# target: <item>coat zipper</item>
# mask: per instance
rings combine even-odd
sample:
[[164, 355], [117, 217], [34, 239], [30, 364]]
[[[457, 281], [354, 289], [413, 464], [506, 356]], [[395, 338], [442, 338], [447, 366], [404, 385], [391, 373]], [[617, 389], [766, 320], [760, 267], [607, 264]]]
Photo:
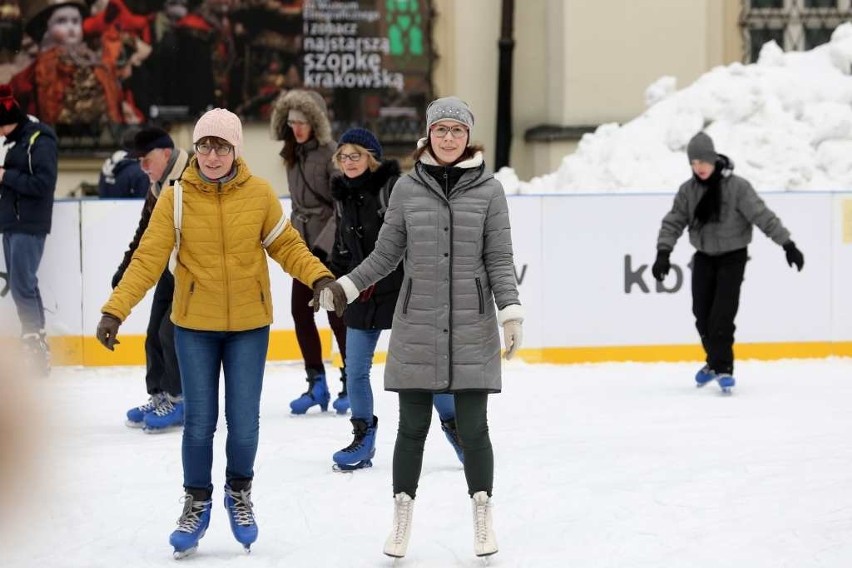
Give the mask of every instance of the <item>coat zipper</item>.
[[183, 315], [185, 317], [187, 316], [189, 307], [192, 297], [194, 293], [194, 288], [195, 284], [194, 281], [191, 281], [189, 289], [189, 293], [184, 306]]
[[230, 308], [229, 283], [229, 279], [227, 267], [227, 262], [225, 236], [225, 226], [222, 208], [222, 183], [219, 181], [217, 189], [217, 202], [220, 220], [220, 224], [222, 241], [223, 282], [225, 289], [225, 297], [227, 317], [227, 329], [231, 329]]
[[484, 296], [480, 277], [476, 277], [475, 280], [476, 287], [478, 298], [478, 306], [480, 315], [484, 314]]
[[413, 280], [409, 278], [407, 283], [402, 312], [403, 314], [407, 314], [408, 310], [409, 303], [412, 291]]

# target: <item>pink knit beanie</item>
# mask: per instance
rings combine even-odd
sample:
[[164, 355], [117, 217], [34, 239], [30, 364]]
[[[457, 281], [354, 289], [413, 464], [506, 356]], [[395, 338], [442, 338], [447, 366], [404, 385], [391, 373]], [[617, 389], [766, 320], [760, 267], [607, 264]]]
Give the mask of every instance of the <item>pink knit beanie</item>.
[[199, 119], [194, 128], [193, 137], [193, 144], [206, 137], [213, 136], [224, 140], [230, 144], [235, 148], [235, 157], [239, 157], [241, 154], [243, 139], [241, 121], [237, 115], [223, 108], [216, 108], [207, 112]]

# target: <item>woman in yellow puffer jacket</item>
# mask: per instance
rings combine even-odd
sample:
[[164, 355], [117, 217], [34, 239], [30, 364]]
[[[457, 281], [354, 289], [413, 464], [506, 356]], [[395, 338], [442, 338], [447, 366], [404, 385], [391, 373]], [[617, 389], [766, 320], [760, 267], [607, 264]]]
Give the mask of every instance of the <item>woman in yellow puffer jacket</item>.
[[195, 127], [193, 137], [196, 153], [180, 180], [182, 209], [179, 232], [175, 230], [175, 187], [162, 191], [148, 226], [122, 280], [102, 308], [103, 316], [96, 332], [100, 343], [113, 350], [119, 325], [155, 283], [165, 267], [173, 250], [177, 248], [174, 298], [171, 318], [175, 325], [175, 341], [184, 392], [185, 418], [182, 447], [185, 495], [183, 512], [169, 540], [179, 558], [195, 550], [209, 523], [212, 491], [212, 443], [218, 416], [218, 390], [220, 369], [224, 369], [227, 433], [225, 502], [235, 538], [247, 549], [257, 537], [257, 527], [251, 504], [251, 486], [258, 439], [260, 398], [272, 313], [267, 254], [280, 264], [285, 271], [317, 292], [333, 281], [331, 272], [311, 253], [297, 231], [290, 226], [269, 183], [253, 175], [239, 155], [242, 143], [242, 129], [239, 117], [224, 109], [213, 109], [201, 117]]

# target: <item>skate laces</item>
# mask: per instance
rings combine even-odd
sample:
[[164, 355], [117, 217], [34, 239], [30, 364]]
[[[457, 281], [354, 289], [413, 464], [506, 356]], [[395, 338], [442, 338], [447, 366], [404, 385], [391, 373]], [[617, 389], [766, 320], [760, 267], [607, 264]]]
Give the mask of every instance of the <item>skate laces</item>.
[[408, 525], [410, 521], [414, 499], [405, 500], [400, 499], [395, 500], [394, 521], [394, 525], [393, 540], [395, 544], [400, 544], [404, 541], [405, 537], [408, 532]]
[[181, 532], [192, 533], [197, 530], [201, 521], [201, 515], [210, 505], [212, 501], [195, 501], [191, 495], [186, 495], [183, 497], [184, 505], [183, 512], [177, 522], [178, 526], [177, 530]]
[[153, 413], [157, 416], [163, 417], [171, 413], [175, 410], [175, 407], [171, 400], [166, 396], [163, 396], [159, 404], [154, 408]]
[[342, 450], [344, 452], [354, 453], [356, 451], [361, 447], [366, 436], [366, 433], [360, 433], [356, 430], [352, 430], [355, 436], [351, 444]]
[[487, 515], [490, 504], [489, 500], [481, 501], [474, 498], [475, 515], [475, 538], [477, 542], [482, 543], [486, 541], [488, 536]]
[[150, 412], [156, 409], [160, 404], [160, 400], [163, 395], [161, 394], [154, 394], [149, 397], [148, 402], [136, 408], [142, 412]]
[[228, 508], [232, 515], [236, 524], [243, 526], [249, 526], [254, 525], [253, 504], [250, 500], [250, 492], [245, 490], [241, 491], [235, 491], [226, 486], [225, 491], [232, 501]]

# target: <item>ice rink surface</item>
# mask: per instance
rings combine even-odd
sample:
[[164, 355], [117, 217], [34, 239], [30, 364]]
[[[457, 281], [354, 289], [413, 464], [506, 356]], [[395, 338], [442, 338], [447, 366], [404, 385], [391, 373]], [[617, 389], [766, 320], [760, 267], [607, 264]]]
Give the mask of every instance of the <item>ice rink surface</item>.
[[[490, 424], [496, 464], [494, 523], [500, 550], [489, 566], [520, 567], [839, 567], [852, 566], [852, 360], [848, 359], [739, 362], [735, 394], [723, 397], [715, 384], [696, 390], [692, 377], [699, 364], [610, 364], [555, 366], [513, 362], [504, 366], [504, 392], [490, 398]], [[312, 409], [307, 416], [290, 417], [288, 403], [304, 389], [303, 374], [297, 364], [269, 364], [262, 399], [261, 436], [253, 494], [260, 535], [249, 556], [232, 538], [221, 499], [224, 474], [224, 416], [215, 440], [213, 517], [197, 554], [181, 561], [172, 560], [168, 537], [182, 508], [180, 433], [150, 435], [123, 426], [124, 412], [145, 399], [143, 368], [56, 368], [50, 379], [35, 384], [21, 405], [3, 401], [4, 412], [17, 411], [21, 424], [14, 453], [1, 456], [20, 473], [6, 481], [0, 540], [0, 566], [145, 568], [150, 566], [361, 567], [394, 566], [381, 550], [392, 521], [391, 459], [396, 427], [397, 397], [380, 389], [383, 367], [376, 367], [373, 381], [380, 424], [374, 468], [349, 474], [331, 472], [331, 454], [352, 441], [348, 419]], [[409, 554], [395, 565], [413, 567], [483, 566], [473, 554], [471, 513], [463, 472], [434, 415], [415, 507]], [[336, 371], [329, 388], [339, 390]]]

